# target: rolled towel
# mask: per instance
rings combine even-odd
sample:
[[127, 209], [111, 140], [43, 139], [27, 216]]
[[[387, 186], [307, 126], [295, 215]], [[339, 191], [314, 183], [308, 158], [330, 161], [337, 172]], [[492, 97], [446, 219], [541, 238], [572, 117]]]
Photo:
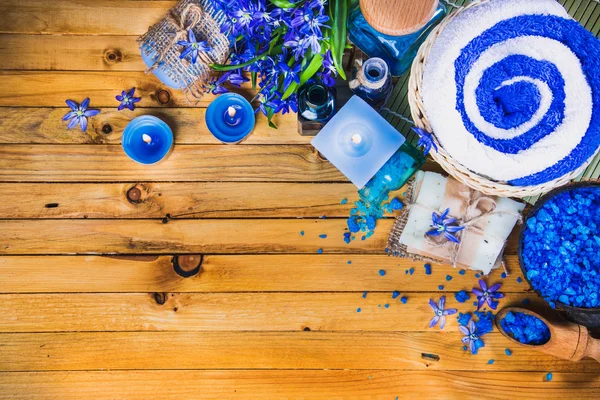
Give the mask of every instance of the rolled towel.
[[455, 160], [472, 171], [493, 180], [519, 186], [537, 185], [557, 179], [579, 168], [593, 158], [600, 145], [600, 42], [580, 24], [571, 19], [563, 7], [554, 0], [489, 0], [459, 13], [442, 31], [433, 44], [424, 68], [422, 91], [425, 113], [440, 144]]

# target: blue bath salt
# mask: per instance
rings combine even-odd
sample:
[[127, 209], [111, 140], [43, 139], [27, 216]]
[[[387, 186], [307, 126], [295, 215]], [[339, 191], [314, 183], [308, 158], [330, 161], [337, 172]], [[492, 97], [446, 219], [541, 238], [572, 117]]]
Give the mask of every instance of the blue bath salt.
[[406, 270], [405, 271], [405, 275], [408, 275], [408, 272], [410, 271]]
[[348, 259], [347, 264], [351, 265], [349, 264], [352, 264], [352, 262], [353, 261], [349, 260]]
[[488, 363], [489, 365], [494, 364], [494, 360], [493, 359], [489, 359], [491, 360], [488, 360]]
[[431, 269], [431, 265], [427, 263], [428, 264], [424, 264], [425, 272], [426, 275], [431, 275], [432, 271]]
[[600, 306], [600, 187], [576, 187], [555, 195], [544, 203], [535, 214], [528, 218], [523, 229], [522, 252], [523, 268], [530, 283], [552, 307], [556, 307], [556, 302], [582, 308], [594, 308]]
[[403, 208], [403, 205], [401, 201], [396, 198], [394, 198], [390, 201], [389, 205], [390, 207], [393, 211], [400, 210]]
[[398, 291], [394, 291], [392, 294], [392, 299], [396, 299], [400, 294]]
[[478, 319], [475, 323], [476, 328], [477, 332], [480, 336], [493, 331], [495, 315], [490, 311], [485, 312], [479, 311], [475, 311], [474, 314]]
[[439, 285], [438, 288], [439, 290], [443, 290], [444, 289], [444, 285]]
[[473, 306], [477, 307], [478, 303], [476, 300], [474, 303], [473, 301]]
[[385, 304], [384, 306], [385, 308], [389, 308], [389, 304]]
[[385, 270], [381, 269], [382, 270], [378, 270], [380, 271], [378, 272], [380, 276], [385, 276], [386, 273]]
[[446, 275], [446, 281], [451, 281], [453, 279], [452, 276], [448, 275]]
[[516, 281], [518, 282], [516, 283], [522, 283], [522, 278], [521, 277], [517, 277]]
[[530, 303], [530, 299], [526, 298], [522, 300], [522, 304], [527, 305]]
[[550, 338], [550, 331], [547, 325], [540, 319], [534, 316], [519, 312], [515, 312], [509, 311], [500, 322], [502, 329], [508, 334], [516, 340], [524, 344], [540, 345], [547, 343]]
[[460, 303], [463, 303], [467, 301], [470, 297], [468, 293], [464, 290], [462, 290], [453, 294], [456, 300]]
[[461, 275], [465, 275], [466, 271], [464, 269], [460, 269], [462, 270], [459, 270], [459, 274]]
[[344, 235], [344, 241], [347, 245], [348, 244], [351, 242], [351, 234], [349, 232], [345, 232]]
[[347, 204], [348, 200], [345, 198], [341, 200], [340, 204], [344, 205]]
[[322, 254], [323, 253], [323, 249], [319, 248], [317, 251], [318, 254]]
[[501, 278], [504, 279], [508, 276], [507, 275], [504, 271], [501, 275]]
[[304, 231], [300, 231], [300, 235], [303, 236], [304, 236]]
[[469, 322], [471, 318], [471, 313], [459, 313], [457, 317], [457, 321], [459, 325], [466, 326]]
[[362, 298], [366, 298], [368, 293], [368, 291], [365, 291], [362, 296]]
[[547, 373], [546, 376], [546, 381], [552, 381], [553, 378], [553, 374], [551, 373]]
[[479, 273], [475, 273], [475, 277], [478, 278], [482, 277], [481, 276]]
[[404, 304], [406, 304], [408, 299], [406, 298], [408, 297], [405, 296], [401, 297], [400, 301]]
[[356, 312], [359, 313], [361, 312], [361, 308], [357, 308]]
[[322, 234], [318, 236], [322, 239], [328, 238], [327, 237], [327, 235], [326, 234]]
[[511, 356], [512, 355], [512, 351], [510, 349], [506, 348], [505, 350], [505, 354], [508, 356]]
[[466, 351], [467, 350], [467, 346], [463, 346], [463, 351]]
[[412, 275], [413, 275], [413, 274], [415, 270], [414, 268], [410, 268], [409, 270], [409, 274]]
[[326, 219], [327, 218], [326, 215], [322, 215], [320, 218], [322, 219]]

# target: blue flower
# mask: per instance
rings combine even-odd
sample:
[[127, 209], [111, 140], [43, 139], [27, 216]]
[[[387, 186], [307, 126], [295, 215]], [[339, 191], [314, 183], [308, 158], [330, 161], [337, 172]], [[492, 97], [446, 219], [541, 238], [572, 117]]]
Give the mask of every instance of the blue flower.
[[332, 57], [331, 51], [327, 50], [323, 58], [322, 66], [323, 72], [319, 72], [319, 77], [323, 84], [330, 87], [334, 86], [336, 81], [335, 77], [337, 76], [337, 70], [334, 64]]
[[477, 333], [477, 329], [473, 320], [471, 320], [468, 325], [468, 328], [464, 326], [459, 326], [459, 330], [465, 335], [462, 339], [462, 343], [468, 343], [470, 350], [472, 354], [477, 354], [478, 349], [485, 346], [483, 341], [482, 341]]
[[286, 62], [280, 62], [278, 65], [284, 75], [284, 92], [288, 87], [293, 82], [300, 84], [300, 79], [301, 63], [297, 63], [292, 67], [288, 66]]
[[498, 302], [493, 300], [500, 299], [504, 297], [504, 293], [497, 292], [503, 284], [498, 283], [488, 288], [486, 282], [480, 279], [479, 281], [480, 289], [474, 288], [472, 289], [472, 293], [476, 295], [478, 299], [477, 310], [479, 310], [486, 302], [492, 310], [496, 310]]
[[455, 218], [448, 217], [450, 209], [448, 207], [441, 215], [435, 212], [432, 213], [432, 229], [425, 234], [432, 236], [438, 236], [443, 234], [446, 239], [455, 243], [460, 243], [460, 240], [454, 234], [466, 228], [463, 226], [459, 226]]
[[248, 80], [250, 79], [243, 75], [243, 73], [239, 71], [241, 70], [236, 70], [236, 72], [229, 75], [228, 78], [229, 82], [233, 85], [237, 87], [239, 87], [245, 82], [250, 81]]
[[212, 49], [206, 41], [198, 42], [194, 33], [191, 29], [188, 32], [188, 40], [177, 41], [177, 45], [183, 46], [183, 50], [181, 53], [179, 58], [182, 59], [186, 57], [191, 54], [192, 59], [191, 60], [192, 64], [196, 63], [200, 51], [205, 52], [210, 52]]
[[66, 114], [62, 119], [63, 121], [70, 120], [68, 125], [68, 129], [72, 129], [74, 127], [79, 123], [81, 130], [85, 132], [87, 129], [88, 123], [87, 118], [92, 117], [100, 113], [100, 110], [94, 109], [88, 109], [90, 99], [86, 97], [80, 105], [75, 102], [71, 100], [66, 100], [66, 104], [71, 108], [71, 111]]
[[133, 111], [135, 107], [135, 103], [139, 102], [142, 99], [139, 97], [134, 97], [135, 87], [129, 90], [128, 92], [122, 91], [122, 94], [116, 96], [116, 100], [120, 101], [122, 103], [118, 107], [119, 112], [125, 108], [132, 110]]
[[230, 74], [226, 73], [219, 77], [213, 76], [211, 80], [207, 86], [207, 93], [211, 93], [214, 95], [225, 93], [230, 91], [223, 86], [228, 79]]
[[416, 147], [424, 147], [424, 156], [430, 153], [432, 146], [437, 153], [438, 149], [433, 139], [432, 135], [424, 130], [417, 127], [413, 127], [412, 130], [419, 136], [419, 140]]
[[429, 304], [433, 310], [434, 316], [431, 321], [429, 327], [430, 328], [434, 327], [440, 321], [440, 329], [444, 329], [446, 320], [445, 315], [453, 315], [458, 311], [455, 309], [444, 309], [445, 305], [445, 300], [446, 300], [445, 296], [441, 296], [437, 304], [431, 299], [429, 300]]

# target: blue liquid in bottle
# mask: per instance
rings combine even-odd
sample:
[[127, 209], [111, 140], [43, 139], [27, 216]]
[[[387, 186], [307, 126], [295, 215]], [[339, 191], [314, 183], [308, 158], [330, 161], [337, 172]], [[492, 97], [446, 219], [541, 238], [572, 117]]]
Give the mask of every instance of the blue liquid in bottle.
[[440, 2], [432, 17], [427, 24], [415, 32], [406, 35], [398, 36], [387, 35], [377, 31], [366, 21], [358, 4], [351, 12], [348, 19], [348, 32], [350, 41], [370, 57], [378, 57], [384, 60], [388, 65], [393, 76], [397, 76], [401, 75], [409, 69], [411, 64], [417, 53], [420, 46], [431, 32], [447, 14], [447, 6], [442, 2]]

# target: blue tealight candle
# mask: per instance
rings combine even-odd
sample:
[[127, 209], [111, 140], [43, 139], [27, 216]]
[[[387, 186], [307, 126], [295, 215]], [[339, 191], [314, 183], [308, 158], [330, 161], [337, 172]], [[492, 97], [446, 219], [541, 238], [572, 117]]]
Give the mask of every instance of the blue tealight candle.
[[244, 139], [253, 129], [255, 124], [255, 118], [254, 111], [251, 105], [245, 98], [238, 94], [232, 93], [227, 93], [219, 96], [208, 106], [206, 113], [206, 121], [208, 128], [215, 138], [224, 143], [233, 144], [237, 143]]
[[153, 164], [159, 162], [171, 151], [173, 144], [173, 134], [169, 126], [163, 121], [156, 117], [148, 115], [144, 115], [133, 119], [125, 128], [122, 139], [122, 145], [125, 152], [132, 160], [142, 164]]

